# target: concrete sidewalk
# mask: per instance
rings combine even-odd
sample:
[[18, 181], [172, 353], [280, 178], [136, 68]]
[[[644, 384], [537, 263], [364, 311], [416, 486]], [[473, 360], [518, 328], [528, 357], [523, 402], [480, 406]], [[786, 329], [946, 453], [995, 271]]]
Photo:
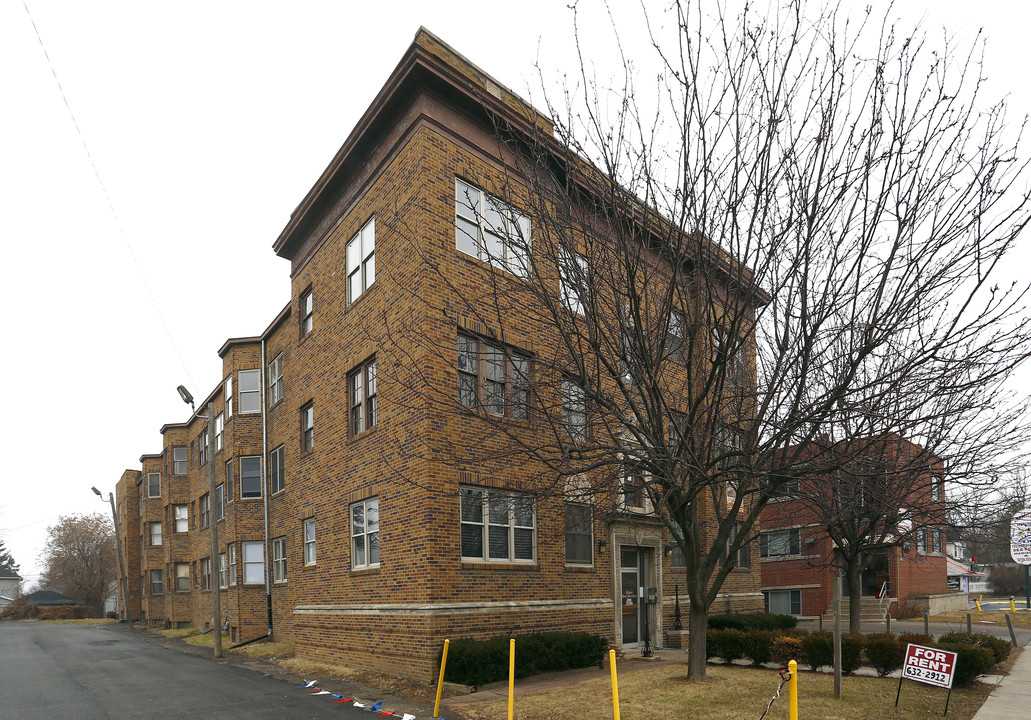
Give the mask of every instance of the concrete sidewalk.
[[1031, 646], [1028, 646], [1014, 665], [1009, 675], [1002, 677], [1000, 683], [993, 691], [985, 703], [975, 715], [973, 720], [1010, 720], [1021, 717], [1027, 717], [1031, 704]]

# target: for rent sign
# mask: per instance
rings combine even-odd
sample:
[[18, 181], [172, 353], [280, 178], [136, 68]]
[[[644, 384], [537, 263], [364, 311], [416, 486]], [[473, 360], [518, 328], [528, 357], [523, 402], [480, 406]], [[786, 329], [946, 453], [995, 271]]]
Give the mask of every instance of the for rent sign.
[[1025, 565], [1031, 565], [1031, 510], [1025, 509], [1015, 514], [1011, 521], [1011, 555], [1015, 562]]
[[950, 651], [910, 644], [907, 647], [902, 677], [928, 684], [951, 689], [956, 664], [957, 654]]

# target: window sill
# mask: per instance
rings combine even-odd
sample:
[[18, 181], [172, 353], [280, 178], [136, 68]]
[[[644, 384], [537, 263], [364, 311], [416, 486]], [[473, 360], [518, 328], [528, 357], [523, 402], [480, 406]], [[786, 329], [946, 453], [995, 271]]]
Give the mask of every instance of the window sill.
[[761, 562], [772, 562], [790, 560], [798, 560], [806, 558], [807, 556], [800, 554], [794, 554], [790, 555], [776, 556], [769, 557], [765, 557], [760, 559]]
[[355, 435], [350, 435], [348, 439], [349, 442], [357, 442], [376, 433], [380, 426], [379, 419], [377, 416], [377, 424], [371, 427], [366, 429]]
[[472, 559], [462, 558], [462, 569], [477, 570], [495, 570], [538, 571], [539, 569], [537, 562], [523, 561], [518, 562], [510, 561], [479, 561]]
[[[377, 286], [375, 280], [374, 280], [372, 284], [363, 290], [361, 294], [356, 298], [352, 300], [347, 300], [345, 308], [345, 312], [349, 312], [357, 305], [362, 302], [363, 298], [367, 297], [371, 293], [376, 291]], [[345, 281], [346, 283], [346, 276]]]
[[351, 569], [350, 572], [354, 575], [376, 574], [380, 572], [380, 565], [376, 565], [372, 566], [363, 566]]
[[594, 571], [596, 568], [594, 564], [581, 564], [565, 563], [565, 568], [567, 571], [578, 572], [587, 572]]

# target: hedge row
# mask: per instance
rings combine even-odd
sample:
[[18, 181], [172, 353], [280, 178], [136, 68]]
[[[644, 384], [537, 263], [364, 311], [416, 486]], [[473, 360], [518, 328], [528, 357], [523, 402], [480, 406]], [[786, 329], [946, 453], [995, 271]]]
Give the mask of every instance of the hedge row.
[[[555, 671], [600, 665], [608, 648], [608, 640], [590, 633], [550, 632], [516, 636], [515, 676], [521, 678], [540, 672]], [[505, 636], [484, 640], [462, 639], [451, 641], [445, 671], [445, 680], [452, 682], [474, 686], [508, 678], [509, 658], [509, 637]]]
[[[881, 633], [866, 635], [859, 633], [843, 633], [842, 638], [842, 673], [851, 674], [865, 661], [883, 677], [902, 667], [907, 645], [913, 643], [958, 652], [958, 657], [954, 680], [956, 684], [966, 684], [991, 671], [992, 667], [1008, 657], [1010, 644], [1001, 639], [986, 635], [959, 633], [944, 634], [936, 643], [930, 636], [912, 633]], [[813, 670], [833, 665], [833, 634], [828, 631], [787, 630], [781, 632], [758, 630], [715, 629], [708, 632], [707, 658], [719, 658], [726, 663], [749, 658], [755, 665], [771, 662], [786, 663], [790, 658]]]
[[708, 626], [712, 630], [734, 629], [743, 631], [754, 630], [776, 631], [781, 630], [789, 630], [795, 628], [797, 624], [797, 618], [791, 615], [764, 613], [750, 613], [746, 614], [723, 614], [710, 616]]
[[8, 606], [0, 615], [0, 619], [11, 620], [37, 619], [42, 620], [75, 619], [86, 619], [98, 617], [96, 609], [90, 607], [70, 605], [47, 607], [41, 607], [37, 605], [17, 602]]

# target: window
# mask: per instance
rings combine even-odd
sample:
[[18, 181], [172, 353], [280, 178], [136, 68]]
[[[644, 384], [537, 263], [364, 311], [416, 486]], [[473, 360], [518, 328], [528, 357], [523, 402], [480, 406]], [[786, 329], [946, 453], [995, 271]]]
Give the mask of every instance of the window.
[[273, 571], [273, 582], [280, 583], [286, 582], [287, 578], [286, 555], [286, 537], [280, 537], [272, 539]]
[[199, 519], [200, 527], [203, 528], [208, 527], [210, 520], [210, 499], [208, 494], [203, 494], [199, 500]]
[[188, 466], [187, 457], [188, 459], [186, 446], [173, 446], [173, 474], [178, 475], [183, 475], [187, 473]]
[[766, 479], [765, 493], [769, 496], [770, 501], [775, 502], [796, 497], [800, 491], [800, 481], [798, 475], [803, 470], [799, 469], [794, 471], [786, 470], [776, 475], [772, 475]]
[[350, 399], [350, 427], [352, 437], [376, 425], [377, 419], [377, 396], [376, 363], [375, 358], [371, 358], [356, 369], [349, 377]]
[[230, 543], [227, 548], [229, 557], [229, 585], [234, 587], [237, 583], [237, 562], [236, 547], [235, 543]]
[[157, 570], [150, 570], [150, 595], [164, 595], [163, 571], [159, 569]]
[[283, 491], [285, 487], [284, 454], [284, 445], [281, 445], [271, 451], [269, 463], [270, 467], [270, 472], [271, 494]]
[[206, 464], [208, 458], [209, 440], [208, 432], [206, 431], [199, 435], [197, 440], [199, 465], [203, 465]]
[[718, 372], [722, 371], [724, 378], [729, 382], [741, 383], [745, 381], [747, 372], [742, 341], [736, 337], [729, 331], [720, 327], [712, 328], [713, 362]]
[[679, 545], [673, 542], [671, 552], [671, 566], [674, 568], [686, 568], [686, 559], [682, 549]]
[[375, 221], [372, 217], [346, 245], [347, 299], [347, 303], [351, 304], [361, 296], [373, 283], [375, 279]]
[[224, 386], [225, 409], [224, 414], [227, 419], [231, 418], [233, 413], [233, 380], [231, 375], [226, 380]]
[[241, 478], [240, 477], [241, 494], [241, 498], [257, 498], [262, 496], [261, 463], [261, 456], [246, 456], [240, 458]]
[[218, 555], [219, 567], [218, 576], [219, 588], [227, 588], [227, 557], [226, 553], [221, 553]]
[[932, 476], [930, 490], [931, 500], [934, 502], [940, 502], [943, 498], [943, 488], [944, 482], [943, 478]]
[[240, 392], [239, 405], [239, 410], [241, 414], [252, 413], [257, 413], [261, 411], [260, 398], [260, 370], [255, 369], [253, 370], [243, 370], [239, 371], [239, 388]]
[[515, 210], [512, 206], [465, 182], [456, 178], [456, 246], [459, 251], [487, 262], [496, 267], [505, 269], [522, 278], [530, 277], [529, 252], [531, 242], [529, 218]]
[[314, 426], [314, 416], [313, 403], [309, 402], [303, 406], [300, 411], [301, 439], [301, 446], [302, 452], [307, 452], [313, 450]]
[[802, 611], [801, 596], [801, 590], [778, 590], [774, 591], [763, 591], [764, 599], [764, 610], [768, 613], [796, 615], [801, 615]]
[[201, 590], [211, 590], [211, 562], [210, 558], [202, 558], [200, 561], [200, 576]]
[[160, 473], [152, 473], [148, 473], [148, 486], [147, 497], [152, 498], [160, 497], [161, 493], [161, 478]]
[[760, 536], [760, 554], [762, 558], [767, 558], [800, 555], [800, 532], [798, 528], [785, 530], [762, 532]]
[[686, 344], [686, 338], [684, 321], [680, 313], [675, 310], [670, 311], [668, 321], [666, 343], [666, 351], [669, 357], [679, 360], [685, 360]]
[[233, 459], [228, 459], [225, 464], [226, 503], [232, 503], [234, 496], [234, 484]]
[[559, 258], [559, 270], [560, 282], [559, 295], [562, 306], [579, 315], [584, 316], [584, 301], [588, 296], [588, 267], [586, 257], [577, 253], [562, 249]]
[[475, 560], [509, 562], [531, 562], [535, 560], [535, 512], [533, 497], [486, 489], [463, 487], [461, 491], [461, 553], [463, 560]]
[[931, 528], [931, 542], [930, 553], [940, 554], [942, 552], [941, 541], [941, 531], [937, 528]]
[[751, 559], [750, 544], [747, 543], [743, 545], [731, 556], [729, 552], [731, 546], [735, 542], [740, 531], [740, 524], [735, 524], [732, 528], [728, 540], [721, 557], [721, 562], [725, 563], [729, 561], [733, 568], [748, 569], [751, 567]]
[[926, 540], [926, 529], [922, 527], [916, 530], [916, 549], [918, 553], [923, 554], [927, 553]]
[[215, 425], [215, 451], [218, 452], [223, 449], [224, 423], [224, 414], [220, 414], [216, 416]]
[[257, 542], [241, 542], [242, 548], [244, 572], [243, 582], [246, 584], [259, 584], [264, 582], [264, 544], [259, 541]]
[[508, 350], [499, 345], [459, 333], [457, 358], [458, 380], [458, 397], [461, 404], [468, 407], [477, 407], [482, 397], [482, 404], [488, 412], [498, 415], [507, 415], [519, 419], [527, 419], [529, 414], [529, 361], [527, 357]]
[[149, 524], [150, 546], [162, 546], [162, 522], [150, 522]]
[[380, 562], [379, 523], [378, 498], [371, 498], [351, 506], [351, 563], [352, 569], [368, 567], [378, 567]]
[[216, 487], [215, 512], [216, 520], [225, 520], [225, 488], [224, 484], [221, 484]]
[[184, 504], [178, 504], [173, 506], [174, 533], [185, 533], [189, 531], [188, 510], [188, 506]]
[[562, 379], [562, 424], [566, 436], [572, 439], [581, 441], [586, 440], [587, 432], [586, 394], [583, 388], [574, 381], [569, 379]]
[[269, 408], [283, 399], [283, 361], [282, 352], [268, 365], [268, 402]]
[[593, 510], [591, 506], [581, 504], [565, 503], [565, 563], [570, 564], [593, 565]]
[[316, 538], [315, 519], [311, 518], [303, 521], [303, 543], [304, 565], [314, 565], [316, 562]]
[[177, 592], [190, 592], [190, 567], [189, 563], [175, 563], [175, 569], [176, 577], [175, 584], [176, 582], [175, 588]]
[[629, 509], [643, 510], [647, 508], [646, 499], [645, 478], [642, 470], [636, 464], [632, 463], [625, 466], [622, 481], [622, 497], [624, 508]]
[[309, 290], [302, 294], [300, 304], [301, 311], [300, 314], [301, 338], [305, 337], [310, 334], [313, 328], [313, 292]]

